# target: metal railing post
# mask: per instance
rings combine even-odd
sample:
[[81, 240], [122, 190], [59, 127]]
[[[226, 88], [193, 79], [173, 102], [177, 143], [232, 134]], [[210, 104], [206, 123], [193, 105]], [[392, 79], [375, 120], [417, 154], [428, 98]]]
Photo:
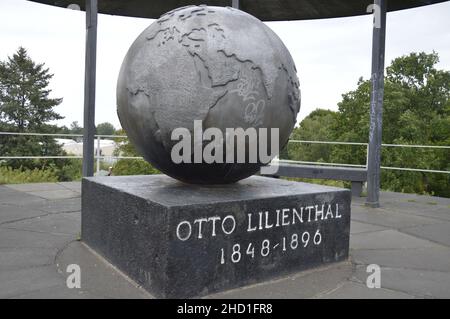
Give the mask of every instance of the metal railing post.
[[96, 153], [97, 159], [97, 168], [96, 170], [98, 174], [100, 170], [100, 155], [101, 157], [100, 150], [100, 136], [97, 136], [97, 149]]
[[366, 170], [368, 169], [369, 161], [369, 144], [367, 144], [366, 151]]
[[374, 0], [374, 19], [372, 49], [372, 66], [371, 77], [372, 87], [371, 92], [370, 115], [369, 142], [369, 151], [367, 173], [367, 194], [366, 205], [375, 208], [380, 206], [379, 198], [381, 173], [381, 154], [382, 132], [382, 117], [384, 90], [384, 71], [385, 49], [386, 17], [387, 5], [385, 0]]
[[94, 170], [94, 158], [95, 112], [95, 99], [96, 77], [96, 58], [97, 36], [97, 0], [86, 0], [86, 37], [85, 62], [84, 111], [83, 150], [83, 154], [82, 173], [83, 177], [93, 176]]

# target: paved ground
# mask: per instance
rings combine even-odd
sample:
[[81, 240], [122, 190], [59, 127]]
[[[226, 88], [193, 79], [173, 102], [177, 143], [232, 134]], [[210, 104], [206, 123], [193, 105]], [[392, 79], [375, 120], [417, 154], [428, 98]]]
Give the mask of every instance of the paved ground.
[[[260, 284], [208, 296], [208, 298], [450, 298], [450, 199], [385, 192], [381, 192], [382, 209], [365, 208], [363, 198], [354, 198], [352, 206], [351, 245], [351, 257], [349, 261], [297, 274]], [[0, 186], [0, 298], [152, 298], [149, 294], [137, 287], [78, 240], [80, 229], [80, 182], [31, 184]], [[81, 289], [68, 289], [66, 285], [67, 264], [80, 264], [82, 271]], [[381, 289], [369, 289], [366, 285], [367, 274], [366, 267], [370, 264], [381, 265]]]

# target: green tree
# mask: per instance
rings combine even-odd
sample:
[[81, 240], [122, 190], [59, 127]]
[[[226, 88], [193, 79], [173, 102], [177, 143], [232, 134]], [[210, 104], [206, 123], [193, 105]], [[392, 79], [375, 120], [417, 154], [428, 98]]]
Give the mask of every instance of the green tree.
[[[422, 52], [411, 54], [394, 59], [386, 69], [383, 115], [383, 126], [382, 139], [384, 144], [411, 144], [450, 145], [450, 72], [436, 68], [439, 58], [437, 53], [433, 52], [429, 54]], [[355, 90], [343, 94], [342, 100], [338, 105], [339, 109], [330, 128], [330, 135], [335, 141], [368, 142], [371, 82], [360, 78]], [[450, 197], [450, 175], [400, 171], [382, 170], [381, 188], [390, 190], [421, 193], [425, 192], [442, 196]], [[437, 150], [427, 149], [383, 147], [382, 152], [382, 166], [404, 167], [443, 170], [450, 170], [450, 158], [448, 150]], [[333, 162], [364, 164], [366, 157], [366, 150], [362, 147], [334, 147], [330, 157]], [[316, 155], [318, 160], [321, 155]]]
[[[0, 61], [0, 129], [5, 131], [23, 133], [33, 132], [46, 133], [55, 133], [59, 129], [54, 125], [47, 124], [48, 122], [64, 118], [54, 111], [54, 107], [62, 102], [62, 98], [50, 98], [51, 91], [48, 86], [53, 75], [43, 63], [35, 63], [28, 55], [26, 50], [20, 47], [12, 57], [8, 57], [6, 61]], [[28, 155], [32, 156], [61, 155], [65, 154], [61, 148], [51, 136], [0, 136], [0, 153], [4, 156], [11, 156]], [[32, 169], [48, 167], [54, 165], [59, 166], [64, 165], [64, 160], [8, 160], [5, 165], [15, 168], [23, 167]]]
[[24, 48], [20, 47], [16, 53], [5, 62], [0, 62], [0, 118], [4, 124], [11, 124], [19, 132], [24, 132], [27, 130], [39, 129], [48, 122], [64, 118], [54, 111], [53, 108], [62, 102], [62, 98], [49, 98], [51, 91], [48, 86], [53, 74], [49, 73], [49, 69], [44, 67], [44, 63], [38, 64], [32, 61]]
[[71, 134], [83, 134], [83, 127], [80, 126], [78, 122], [79, 121], [73, 121], [70, 125], [69, 131], [70, 129]]
[[[298, 127], [294, 129], [290, 139], [292, 140], [315, 141], [330, 141], [334, 139], [332, 135], [331, 125], [333, 125], [337, 113], [329, 110], [317, 109], [303, 119]], [[330, 161], [331, 149], [330, 145], [320, 144], [309, 144], [290, 142], [287, 147], [288, 159], [294, 160], [309, 161], [326, 162]]]
[[110, 123], [109, 122], [105, 122], [97, 125], [96, 130], [96, 134], [101, 135], [114, 135], [116, 130], [114, 126]]
[[71, 132], [69, 128], [67, 126], [63, 125], [64, 126], [59, 127], [57, 131], [57, 133], [64, 134], [70, 134]]
[[[82, 135], [83, 133], [83, 127], [80, 126], [78, 122], [79, 121], [73, 121], [67, 129], [67, 134], [71, 134]], [[84, 139], [83, 138], [82, 136], [72, 136], [71, 138], [76, 141], [79, 142], [80, 142]]]

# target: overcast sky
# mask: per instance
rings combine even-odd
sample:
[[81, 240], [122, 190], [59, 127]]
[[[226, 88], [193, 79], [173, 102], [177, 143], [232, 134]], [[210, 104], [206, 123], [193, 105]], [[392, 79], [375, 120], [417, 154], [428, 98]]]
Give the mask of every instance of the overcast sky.
[[[359, 17], [318, 20], [279, 22], [267, 23], [279, 36], [290, 51], [296, 63], [302, 94], [302, 103], [298, 121], [317, 108], [324, 108], [336, 110], [342, 94], [355, 88], [359, 77], [370, 78], [372, 17], [367, 15]], [[81, 12], [38, 4], [23, 0], [0, 0], [0, 59], [4, 60], [15, 52], [19, 46], [25, 47], [34, 61], [46, 63], [54, 75], [51, 85], [52, 97], [63, 97], [63, 102], [56, 110], [66, 118], [57, 122], [62, 125], [69, 125], [73, 120], [82, 123], [83, 111], [84, 55], [85, 39], [85, 14]], [[450, 70], [450, 1], [441, 4], [389, 13], [387, 21], [386, 60], [387, 66], [393, 58], [413, 52], [436, 50], [440, 56], [439, 68]], [[121, 127], [116, 113], [115, 95], [116, 82], [121, 63], [129, 47], [136, 37], [155, 20], [100, 15], [98, 25], [96, 123], [108, 121], [117, 127]]]

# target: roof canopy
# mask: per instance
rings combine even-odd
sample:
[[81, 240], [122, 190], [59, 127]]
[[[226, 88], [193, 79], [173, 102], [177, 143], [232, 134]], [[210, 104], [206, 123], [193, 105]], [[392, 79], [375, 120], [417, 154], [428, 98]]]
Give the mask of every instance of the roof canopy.
[[[373, 3], [373, 0], [240, 0], [239, 5], [240, 9], [264, 21], [295, 20], [328, 18], [352, 16], [366, 14], [366, 10], [367, 6]], [[98, 12], [106, 14], [147, 18], [159, 18], [162, 14], [182, 6], [191, 5], [205, 4], [213, 6], [231, 6], [231, 0], [207, 0], [203, 1], [183, 0], [98, 0]], [[405, 9], [447, 1], [445, 0], [387, 0], [388, 11], [392, 11]], [[32, 0], [30, 1], [62, 7], [66, 7], [70, 4], [78, 4], [83, 11], [85, 7], [85, 0]]]

